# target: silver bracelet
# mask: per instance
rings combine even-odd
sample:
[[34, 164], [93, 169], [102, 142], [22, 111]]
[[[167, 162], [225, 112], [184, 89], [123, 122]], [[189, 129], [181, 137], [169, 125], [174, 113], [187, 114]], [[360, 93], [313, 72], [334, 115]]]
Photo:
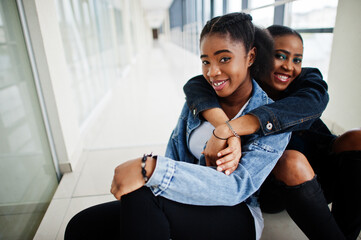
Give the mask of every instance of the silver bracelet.
[[229, 119], [228, 121], [227, 119], [226, 124], [229, 128], [235, 137], [240, 138], [240, 137], [232, 127], [229, 122]]

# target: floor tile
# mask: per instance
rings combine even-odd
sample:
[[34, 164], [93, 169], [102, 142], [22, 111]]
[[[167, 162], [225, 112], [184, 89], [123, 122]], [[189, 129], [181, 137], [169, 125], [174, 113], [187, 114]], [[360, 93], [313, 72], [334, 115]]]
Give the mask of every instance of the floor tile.
[[308, 239], [292, 220], [289, 216], [285, 210], [280, 213], [274, 214], [263, 214], [265, 227], [262, 235], [261, 240], [291, 240], [289, 239], [296, 240], [306, 240]]
[[64, 220], [65, 215], [68, 210], [71, 201], [70, 197], [66, 199], [53, 199], [43, 219], [41, 224], [38, 229], [34, 238], [34, 240], [38, 240], [55, 239]]

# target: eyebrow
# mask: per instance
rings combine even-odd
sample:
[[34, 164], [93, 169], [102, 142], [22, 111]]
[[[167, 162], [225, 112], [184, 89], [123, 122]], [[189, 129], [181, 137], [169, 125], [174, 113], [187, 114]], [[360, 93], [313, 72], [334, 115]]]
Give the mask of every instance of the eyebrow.
[[[290, 52], [283, 49], [275, 49], [275, 51], [279, 51], [285, 53], [289, 55], [292, 54]], [[293, 55], [302, 57], [304, 55], [300, 54], [295, 54]]]
[[[233, 53], [231, 51], [226, 49], [221, 49], [223, 50], [219, 50], [214, 53], [214, 55], [217, 55], [225, 52], [229, 53]], [[200, 58], [208, 57], [208, 55], [201, 55]]]

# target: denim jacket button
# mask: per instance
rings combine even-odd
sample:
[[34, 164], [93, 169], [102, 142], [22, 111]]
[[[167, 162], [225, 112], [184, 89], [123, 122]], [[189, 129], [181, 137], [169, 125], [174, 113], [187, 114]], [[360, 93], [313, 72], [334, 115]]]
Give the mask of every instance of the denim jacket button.
[[194, 108], [193, 110], [193, 114], [195, 117], [196, 113], [196, 108]]
[[273, 126], [272, 123], [267, 123], [266, 127], [268, 130], [272, 130]]

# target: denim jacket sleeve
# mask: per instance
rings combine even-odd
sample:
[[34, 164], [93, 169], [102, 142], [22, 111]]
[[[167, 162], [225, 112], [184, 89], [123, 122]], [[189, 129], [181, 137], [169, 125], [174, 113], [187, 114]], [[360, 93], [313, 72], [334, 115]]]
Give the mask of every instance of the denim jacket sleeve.
[[[309, 128], [315, 120], [319, 118], [326, 107], [329, 99], [326, 82], [322, 80], [322, 75], [318, 69], [314, 68], [303, 68], [299, 77], [293, 81], [287, 89], [283, 93], [282, 98], [273, 103], [256, 108], [248, 113], [258, 117], [260, 124], [260, 133], [266, 135], [283, 132], [289, 132], [299, 130], [304, 130]], [[211, 87], [202, 76], [196, 76], [188, 81], [184, 87], [184, 91], [186, 95], [187, 104], [195, 116], [205, 110], [212, 108], [219, 107], [216, 94]]]
[[[217, 205], [232, 206], [244, 201], [257, 191], [275, 165], [282, 153], [288, 141], [288, 133], [276, 134], [254, 139], [249, 145], [243, 148], [243, 156], [238, 167], [232, 174], [228, 176], [223, 173], [218, 171], [211, 167], [203, 166], [181, 161], [176, 161], [168, 157], [158, 156], [156, 167], [152, 176], [147, 183], [146, 186], [150, 187], [153, 192], [156, 196], [162, 196], [171, 200], [186, 204], [199, 205]], [[279, 147], [272, 147], [276, 141]]]
[[231, 206], [244, 201], [251, 197], [260, 187], [275, 165], [277, 161], [282, 154], [289, 140], [290, 133], [275, 134], [267, 136], [262, 136], [255, 134], [243, 137], [242, 142], [243, 144], [242, 149], [243, 155], [238, 167], [232, 174], [228, 176], [212, 167], [199, 165], [188, 149], [186, 140], [189, 128], [189, 124], [184, 123], [189, 119], [194, 117], [186, 105], [182, 112], [188, 111], [187, 118], [180, 117], [177, 126], [174, 130], [168, 144], [166, 156], [158, 156], [156, 167], [150, 179], [146, 184], [156, 196], [162, 196], [168, 199], [186, 204], [199, 205], [220, 205]]
[[318, 69], [314, 68], [303, 68], [299, 77], [293, 81], [283, 93], [282, 98], [270, 104], [262, 106], [249, 112], [260, 120], [261, 132], [265, 135], [280, 132], [303, 130], [309, 129], [312, 124], [320, 117], [328, 104], [329, 98], [327, 90], [328, 88], [327, 83], [322, 79], [322, 75]]
[[204, 75], [199, 75], [192, 78], [184, 85], [183, 90], [186, 96], [186, 102], [194, 117], [198, 116], [200, 112], [213, 108], [221, 108], [218, 102], [216, 94], [214, 90], [203, 76]]

